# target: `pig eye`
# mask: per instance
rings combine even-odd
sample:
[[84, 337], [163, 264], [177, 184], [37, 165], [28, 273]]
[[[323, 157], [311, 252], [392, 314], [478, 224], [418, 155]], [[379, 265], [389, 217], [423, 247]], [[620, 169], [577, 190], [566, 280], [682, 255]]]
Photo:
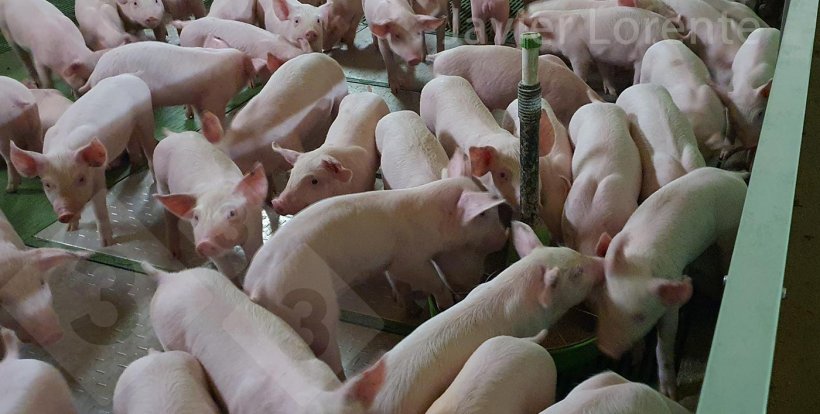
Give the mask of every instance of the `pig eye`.
[[502, 172], [499, 173], [499, 178], [502, 179], [506, 179], [507, 177], [507, 173], [502, 171]]
[[396, 34], [394, 35], [395, 39], [399, 40], [401, 39], [401, 35], [400, 34]]
[[300, 23], [300, 19], [299, 18], [295, 18], [294, 20], [294, 24], [298, 25]]
[[237, 216], [236, 210], [230, 210], [228, 214], [229, 219], [230, 218], [233, 218]]
[[194, 222], [195, 221], [198, 221], [199, 219], [198, 215], [196, 213], [193, 217]]
[[51, 183], [47, 182], [43, 182], [43, 186], [44, 185], [46, 189], [51, 189], [52, 187]]
[[311, 182], [313, 185], [317, 185], [319, 181], [317, 180], [319, 179], [313, 178], [311, 181]]
[[84, 184], [86, 180], [84, 176], [80, 176], [78, 180], [79, 185], [80, 184]]

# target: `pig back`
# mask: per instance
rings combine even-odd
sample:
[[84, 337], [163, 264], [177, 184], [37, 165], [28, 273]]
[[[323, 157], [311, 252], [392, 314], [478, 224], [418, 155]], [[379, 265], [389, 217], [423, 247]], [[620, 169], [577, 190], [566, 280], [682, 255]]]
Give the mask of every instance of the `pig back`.
[[377, 145], [381, 154], [382, 166], [382, 174], [386, 185], [393, 189], [410, 188], [429, 183], [440, 179], [442, 171], [448, 164], [447, 154], [435, 136], [429, 131], [421, 118], [415, 113], [411, 111], [401, 111], [386, 116], [379, 123], [376, 130]]
[[31, 91], [18, 81], [8, 77], [0, 76], [0, 128], [4, 128], [5, 125], [15, 120], [26, 111], [36, 104], [35, 99]]

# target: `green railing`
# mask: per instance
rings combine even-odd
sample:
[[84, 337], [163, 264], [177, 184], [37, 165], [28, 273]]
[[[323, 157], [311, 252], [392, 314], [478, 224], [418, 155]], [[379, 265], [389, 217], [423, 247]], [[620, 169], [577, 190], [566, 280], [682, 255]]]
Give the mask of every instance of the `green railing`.
[[767, 409], [778, 321], [782, 294], [804, 121], [819, 0], [792, 0], [789, 5], [774, 81], [752, 177], [714, 336], [698, 410], [701, 414], [765, 413]]

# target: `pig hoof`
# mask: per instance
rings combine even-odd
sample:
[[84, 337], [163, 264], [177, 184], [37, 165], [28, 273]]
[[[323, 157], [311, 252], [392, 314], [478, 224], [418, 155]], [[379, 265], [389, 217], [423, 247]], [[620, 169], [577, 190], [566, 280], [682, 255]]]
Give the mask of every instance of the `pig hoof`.
[[7, 194], [8, 193], [16, 193], [17, 191], [17, 187], [15, 186], [7, 186], [5, 190]]
[[78, 231], [79, 227], [78, 223], [69, 223], [67, 227], [67, 231], [70, 232]]
[[106, 236], [101, 239], [101, 247], [106, 247], [114, 245], [115, 243], [112, 236]]

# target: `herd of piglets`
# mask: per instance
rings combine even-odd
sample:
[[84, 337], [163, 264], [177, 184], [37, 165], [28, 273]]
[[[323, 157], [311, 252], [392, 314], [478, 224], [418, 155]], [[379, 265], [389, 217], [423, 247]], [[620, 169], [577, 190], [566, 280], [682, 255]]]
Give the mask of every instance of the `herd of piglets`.
[[[722, 278], [729, 264], [776, 63], [780, 31], [767, 26], [748, 6], [727, 0], [549, 0], [533, 2], [512, 20], [506, 0], [471, 0], [477, 43], [487, 43], [485, 28], [493, 27], [496, 45], [463, 45], [444, 51], [444, 23], [452, 16], [452, 30], [458, 34], [460, 1], [408, 0], [216, 0], [208, 11], [200, 0], [76, 0], [77, 26], [46, 0], [0, 0], [0, 30], [31, 77], [28, 85], [0, 76], [0, 150], [8, 170], [7, 192], [15, 193], [23, 177], [38, 177], [59, 221], [75, 231], [89, 202], [103, 247], [125, 241], [111, 229], [104, 172], [125, 153], [134, 169], [146, 163], [155, 183], [154, 200], [164, 207], [169, 255], [182, 260], [180, 221], [192, 229], [194, 250], [218, 270], [202, 267], [171, 274], [144, 262], [143, 269], [158, 284], [150, 308], [151, 323], [165, 352], [150, 351], [123, 371], [112, 400], [115, 414], [138, 413], [678, 413], [675, 345], [679, 310], [694, 294], [687, 267], [713, 246], [720, 252], [721, 269], [692, 277]], [[0, 413], [76, 413], [65, 379], [49, 364], [19, 357], [18, 340], [57, 347], [63, 335], [47, 281], [89, 255], [51, 248], [27, 249], [7, 218], [0, 213], [0, 295], [3, 354], [0, 371]], [[415, 313], [419, 299], [432, 296], [442, 312], [423, 323], [369, 368], [346, 380], [338, 342], [339, 298], [350, 286], [374, 277], [391, 286], [396, 302]], [[609, 372], [593, 376], [556, 403], [556, 367], [543, 344], [547, 330], [571, 308], [584, 303], [597, 314], [597, 343], [602, 353], [617, 360], [657, 327], [658, 391]], [[543, 39], [537, 74], [542, 92], [539, 143], [540, 213], [534, 228], [549, 230], [547, 246], [520, 218], [521, 176], [517, 86], [521, 79], [521, 52], [504, 44], [508, 33], [540, 32]], [[420, 111], [391, 112], [383, 98], [371, 92], [349, 93], [343, 68], [326, 51], [351, 51], [363, 16], [383, 59], [392, 92], [412, 86], [416, 65], [430, 64], [435, 77], [421, 89]], [[154, 138], [156, 108], [182, 105], [199, 120], [200, 131], [165, 131], [160, 143]], [[484, 261], [510, 242], [521, 259], [499, 272]], [[295, 215], [263, 245], [262, 215]], [[228, 120], [225, 107], [243, 88], [265, 85]], [[74, 102], [52, 88], [56, 75], [76, 93]], [[436, 54], [428, 56], [424, 32], [436, 31]], [[179, 31], [179, 45], [165, 43], [169, 26]], [[373, 190], [379, 173], [386, 190]], [[244, 252], [243, 265], [229, 259]]]

